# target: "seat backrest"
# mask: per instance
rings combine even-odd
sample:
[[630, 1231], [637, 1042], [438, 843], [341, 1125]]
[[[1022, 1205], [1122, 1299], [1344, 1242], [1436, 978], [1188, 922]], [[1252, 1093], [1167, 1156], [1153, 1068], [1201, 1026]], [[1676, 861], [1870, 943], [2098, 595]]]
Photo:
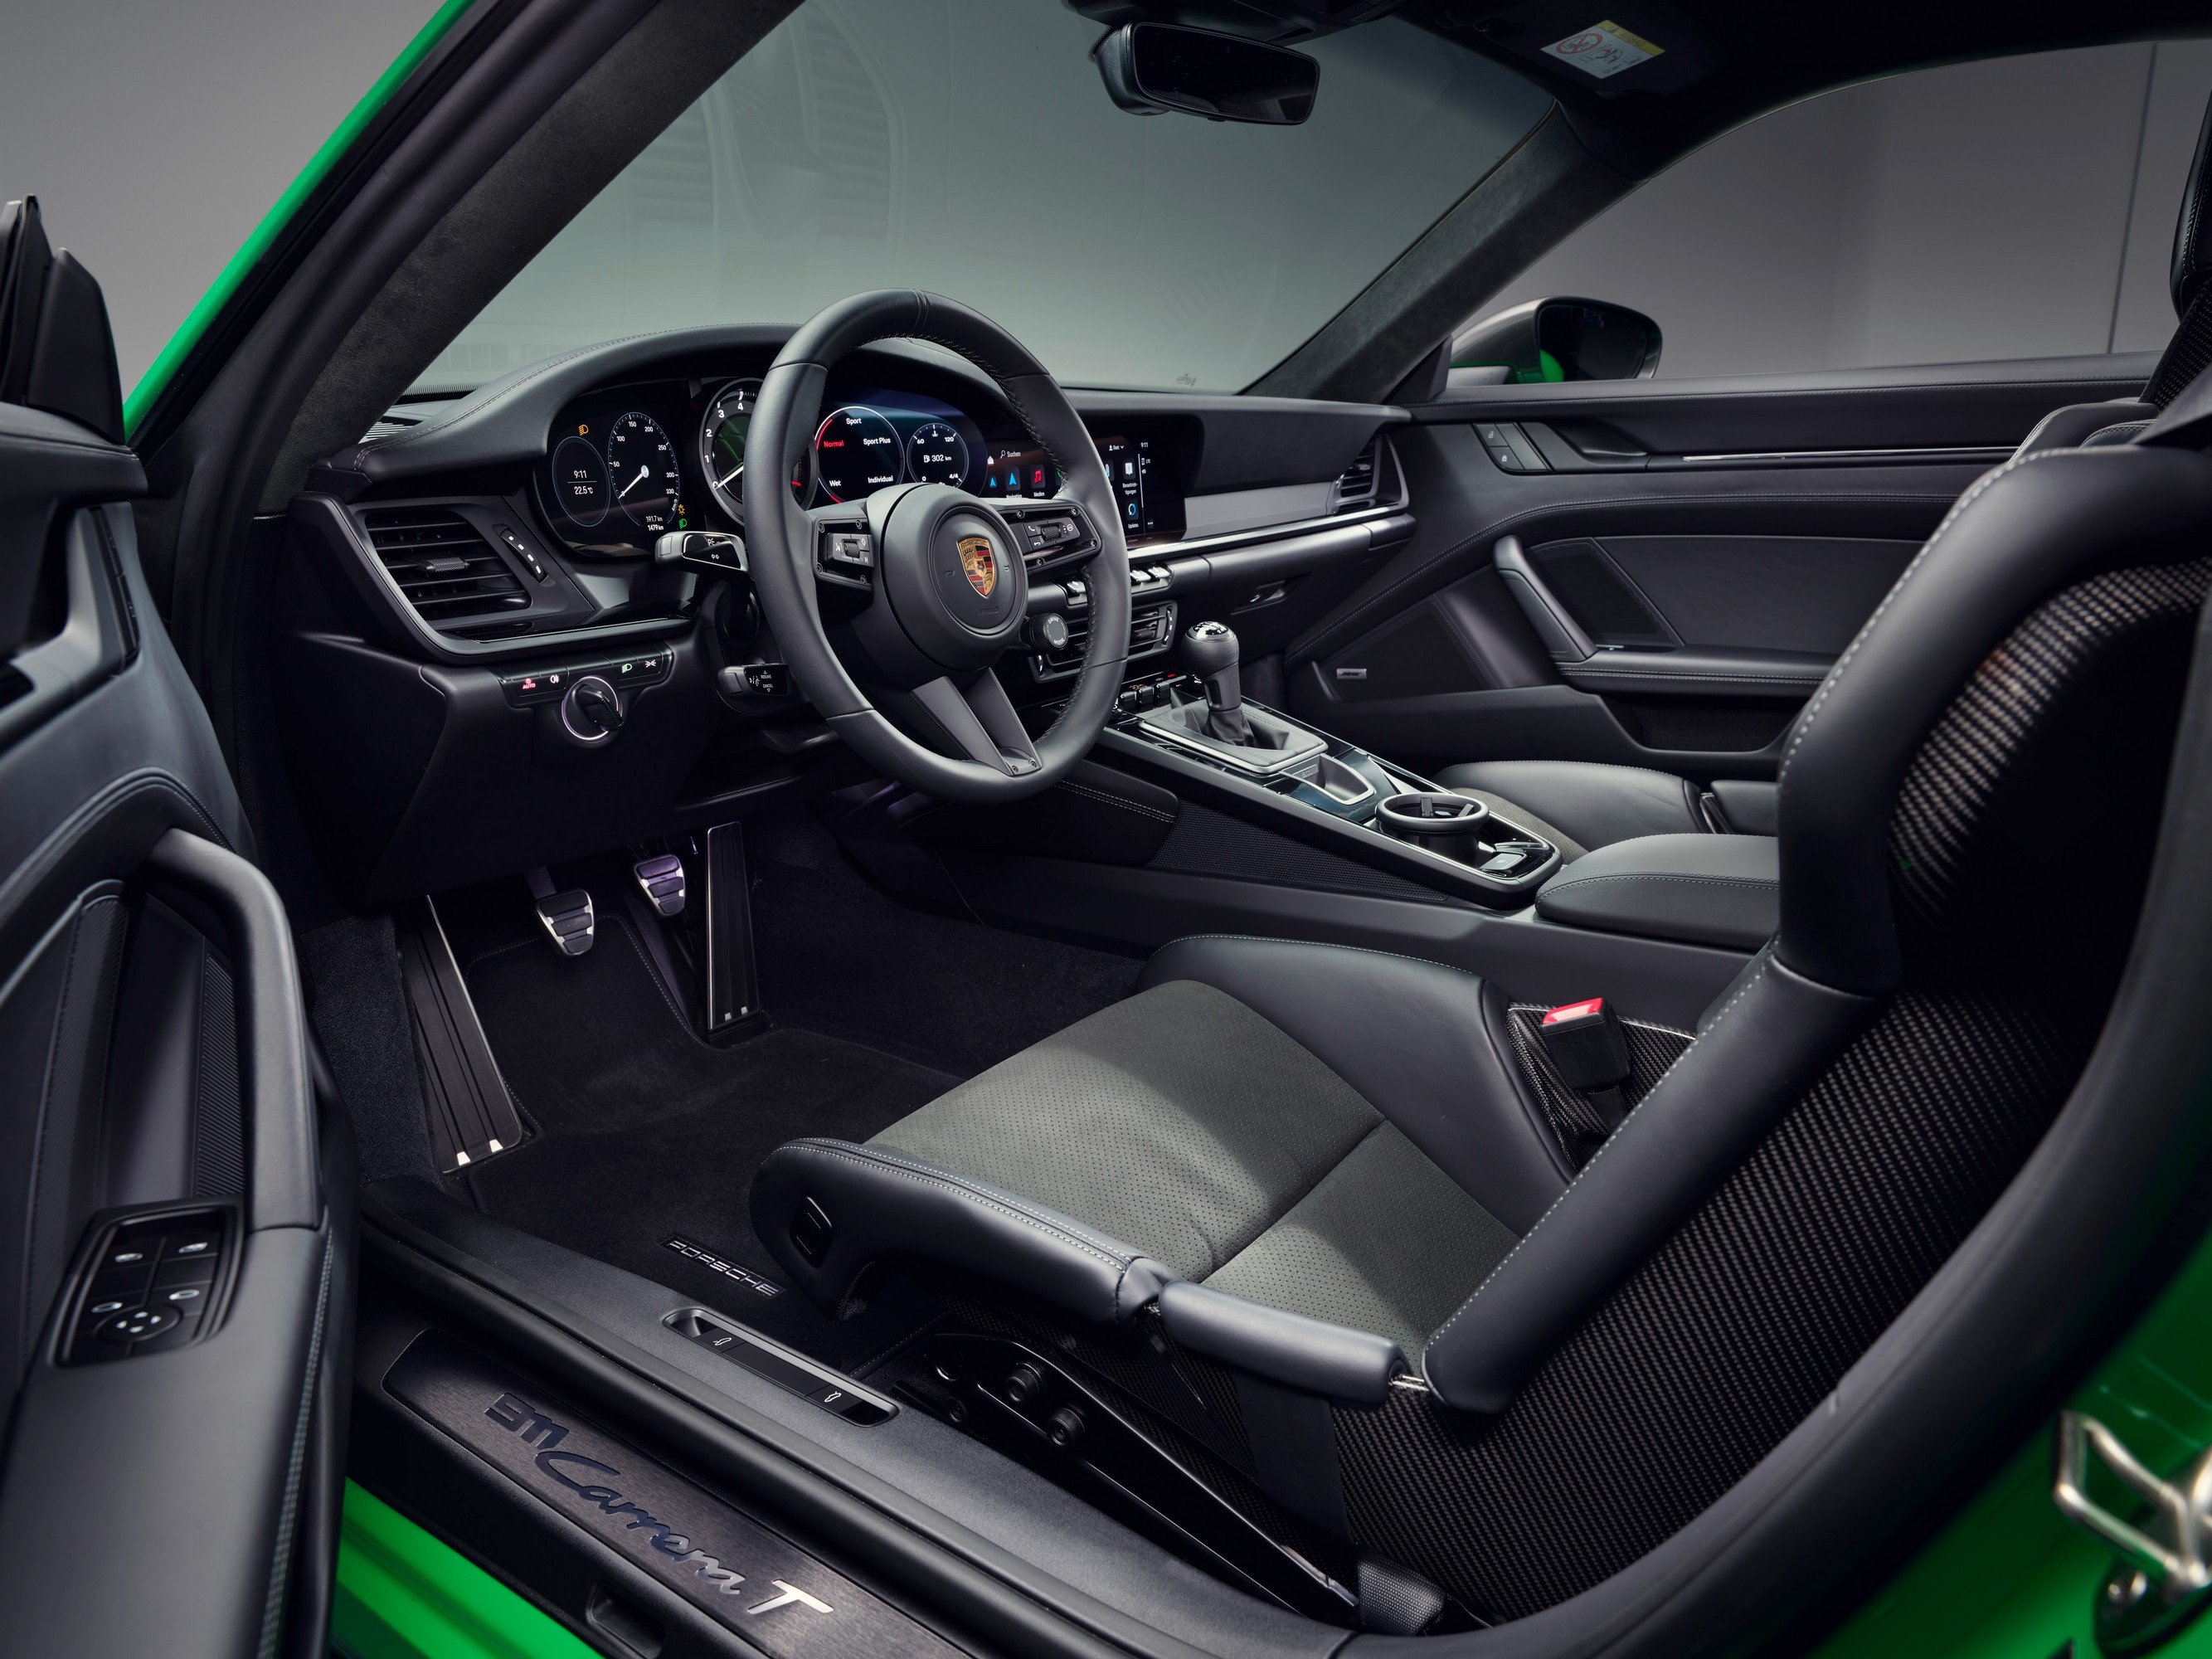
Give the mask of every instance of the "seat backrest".
[[1466, 1431], [1449, 1480], [1483, 1495], [1481, 1523], [1430, 1541], [1413, 1559], [1507, 1614], [1548, 1606], [1624, 1566], [1706, 1507], [1802, 1419], [1934, 1273], [2011, 1178], [2065, 1099], [2100, 1030], [2136, 926], [2212, 556], [2212, 388], [2197, 386], [2134, 444], [2021, 456], [1976, 484], [1923, 550], [1802, 714], [1786, 750], [1778, 801], [1783, 912], [1778, 937], [1709, 1018], [1700, 1036], [1540, 1222], [1427, 1346], [1422, 1366], [1436, 1398], [1492, 1420]]

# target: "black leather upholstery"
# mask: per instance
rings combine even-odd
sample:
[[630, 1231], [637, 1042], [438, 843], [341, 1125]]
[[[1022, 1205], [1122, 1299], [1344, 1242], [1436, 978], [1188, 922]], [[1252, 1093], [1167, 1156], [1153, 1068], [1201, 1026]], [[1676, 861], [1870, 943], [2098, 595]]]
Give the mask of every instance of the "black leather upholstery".
[[1446, 767], [1436, 775], [1436, 781], [1448, 788], [1492, 794], [1539, 816], [1587, 850], [1645, 836], [1702, 831], [1707, 827], [1698, 811], [1695, 787], [1680, 776], [1650, 769], [1583, 762], [1515, 760], [1469, 763]]
[[[803, 1291], [827, 1310], [845, 1308], [866, 1269], [886, 1258], [918, 1255], [1012, 1285], [1095, 1323], [1123, 1321], [1155, 1298], [1172, 1273], [1132, 1247], [1065, 1216], [999, 1188], [879, 1148], [823, 1138], [790, 1141], [770, 1155], [755, 1177], [750, 1200], [755, 1229]], [[811, 1201], [828, 1219], [829, 1231], [819, 1261], [811, 1260], [794, 1239], [803, 1209]]]
[[1597, 849], [1553, 875], [1539, 891], [1535, 908], [1547, 920], [1601, 931], [1711, 945], [1748, 951], [1758, 950], [1774, 933], [1778, 908], [1777, 842], [1768, 836], [1682, 835], [1647, 836]]
[[2081, 447], [2115, 426], [2124, 426], [2154, 418], [2159, 411], [2154, 404], [2131, 398], [2063, 406], [2045, 416], [2023, 439], [2015, 452], [2015, 459], [2048, 450]]
[[1180, 1346], [1292, 1389], [1355, 1404], [1380, 1404], [1393, 1376], [1406, 1370], [1404, 1356], [1395, 1343], [1371, 1334], [1277, 1310], [1183, 1279], [1164, 1286], [1158, 1304], [1166, 1335]]
[[1778, 820], [1778, 789], [1775, 784], [1763, 781], [1721, 779], [1713, 781], [1710, 789], [1729, 827], [1739, 835], [1771, 836], [1777, 833]]

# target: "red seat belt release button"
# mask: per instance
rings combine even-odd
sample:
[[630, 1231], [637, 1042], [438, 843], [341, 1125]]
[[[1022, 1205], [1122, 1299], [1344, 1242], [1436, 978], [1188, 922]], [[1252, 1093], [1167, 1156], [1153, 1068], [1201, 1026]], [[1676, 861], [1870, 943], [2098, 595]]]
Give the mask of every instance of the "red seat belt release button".
[[1631, 1076], [1632, 1063], [1620, 1020], [1604, 998], [1593, 998], [1551, 1008], [1541, 1018], [1538, 1030], [1547, 1054], [1564, 1081], [1577, 1092], [1590, 1093], [1614, 1090]]

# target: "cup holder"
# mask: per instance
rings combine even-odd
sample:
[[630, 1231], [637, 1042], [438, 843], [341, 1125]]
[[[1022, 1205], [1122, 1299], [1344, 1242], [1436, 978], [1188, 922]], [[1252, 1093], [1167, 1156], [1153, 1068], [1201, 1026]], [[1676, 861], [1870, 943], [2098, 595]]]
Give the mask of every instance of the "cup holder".
[[1488, 827], [1491, 812], [1486, 804], [1463, 795], [1444, 792], [1407, 792], [1385, 798], [1376, 810], [1376, 822], [1387, 832], [1401, 839], [1426, 845], [1445, 843], [1435, 850], [1448, 850], [1450, 843], [1472, 841]]

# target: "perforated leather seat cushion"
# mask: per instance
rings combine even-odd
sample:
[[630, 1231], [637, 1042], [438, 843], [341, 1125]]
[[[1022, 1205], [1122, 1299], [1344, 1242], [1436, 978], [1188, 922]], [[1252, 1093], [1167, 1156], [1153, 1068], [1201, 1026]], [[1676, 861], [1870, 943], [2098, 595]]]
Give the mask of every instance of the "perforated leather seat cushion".
[[1510, 1247], [1515, 1235], [1446, 1176], [1343, 1079], [1286, 1033], [1229, 994], [1196, 980], [1174, 980], [1101, 1012], [980, 1075], [883, 1132], [871, 1143], [1003, 1187], [1135, 1245], [1182, 1275], [1273, 1305], [1393, 1337], [1411, 1352]]

